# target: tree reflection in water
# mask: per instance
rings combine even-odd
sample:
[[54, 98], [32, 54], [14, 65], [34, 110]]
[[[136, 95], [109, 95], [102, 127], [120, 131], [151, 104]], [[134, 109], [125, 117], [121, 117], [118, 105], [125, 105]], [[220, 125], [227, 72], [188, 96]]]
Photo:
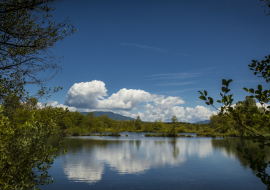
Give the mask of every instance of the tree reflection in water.
[[[192, 176], [192, 181], [202, 184], [199, 179], [204, 179], [203, 184], [207, 184], [203, 177], [208, 175], [200, 175], [200, 173], [209, 172], [210, 168], [213, 174], [211, 174], [219, 180], [223, 179], [222, 176], [228, 176], [228, 165], [230, 170], [235, 170], [235, 166], [239, 165], [233, 160], [238, 159], [242, 165], [246, 170], [250, 169], [248, 163], [236, 149], [237, 145], [243, 148], [247, 147], [255, 153], [259, 148], [253, 142], [237, 138], [214, 139], [210, 138], [165, 138], [161, 137], [153, 138], [142, 137], [140, 138], [128, 136], [128, 138], [124, 137], [117, 138], [111, 137], [77, 137], [65, 138], [63, 145], [58, 151], [67, 150], [67, 154], [60, 157], [64, 173], [68, 181], [85, 182], [92, 185], [102, 180], [107, 171], [111, 171], [117, 175], [125, 176], [131, 174], [135, 176], [143, 176], [150, 179], [152, 177], [144, 175], [150, 172], [148, 171], [155, 169], [163, 168], [167, 171], [177, 169], [174, 171], [181, 171], [180, 174], [172, 174], [162, 178], [170, 181], [172, 177], [183, 180], [182, 185], [188, 183], [184, 176]], [[56, 145], [60, 139], [54, 138], [48, 139], [48, 144]], [[223, 163], [227, 160], [232, 160], [233, 162]], [[227, 164], [234, 163], [232, 167]], [[210, 186], [203, 186], [207, 188]], [[268, 149], [266, 151], [270, 152]], [[218, 161], [216, 161], [218, 156]], [[237, 167], [239, 172], [239, 167]]]
[[[246, 140], [242, 138], [226, 138], [224, 139], [214, 139], [212, 140], [212, 144], [214, 149], [218, 149], [224, 153], [224, 155], [229, 157], [238, 159], [243, 167], [246, 169], [249, 168], [249, 164], [247, 160], [243, 158], [243, 154], [236, 150], [236, 147], [239, 147], [243, 149], [245, 148], [249, 148], [249, 151], [252, 155], [254, 159], [256, 157], [256, 153], [261, 151], [261, 150], [258, 145], [258, 143], [253, 143], [253, 141], [251, 140]], [[270, 147], [265, 147], [264, 149], [266, 153], [269, 153], [266, 158], [266, 160], [270, 161]]]

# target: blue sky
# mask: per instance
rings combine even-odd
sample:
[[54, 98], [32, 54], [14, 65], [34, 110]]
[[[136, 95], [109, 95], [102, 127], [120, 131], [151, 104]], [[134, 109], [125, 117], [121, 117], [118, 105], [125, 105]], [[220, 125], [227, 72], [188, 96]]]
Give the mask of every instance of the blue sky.
[[[269, 52], [270, 39], [269, 35], [270, 25], [270, 16], [265, 16], [259, 0], [192, 0], [135, 0], [83, 0], [77, 1], [65, 0], [56, 6], [56, 10], [53, 14], [53, 18], [58, 22], [63, 21], [68, 15], [78, 32], [57, 43], [52, 52], [57, 56], [64, 57], [59, 64], [63, 69], [62, 73], [58, 73], [46, 86], [62, 86], [63, 90], [53, 95], [48, 99], [42, 99], [43, 103], [47, 102], [54, 106], [70, 107], [69, 110], [88, 111], [98, 110], [111, 111], [135, 118], [139, 114], [144, 121], [153, 121], [157, 119], [168, 121], [175, 114], [181, 121], [194, 122], [207, 119], [216, 111], [200, 100], [198, 90], [207, 90], [209, 95], [215, 100], [220, 99], [221, 79], [233, 79], [231, 86], [235, 102], [243, 100], [247, 94], [242, 88], [255, 88], [259, 84], [268, 87], [264, 80], [253, 75], [248, 66], [253, 59], [262, 60]], [[32, 86], [27, 88], [35, 92], [36, 87]], [[50, 75], [49, 71], [44, 75]]]

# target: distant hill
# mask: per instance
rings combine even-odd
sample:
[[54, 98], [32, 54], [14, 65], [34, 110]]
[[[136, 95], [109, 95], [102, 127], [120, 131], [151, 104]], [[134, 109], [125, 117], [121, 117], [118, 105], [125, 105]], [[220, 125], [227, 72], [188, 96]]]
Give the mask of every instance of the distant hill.
[[[111, 112], [95, 111], [94, 112], [96, 117], [103, 115], [106, 115], [110, 118], [116, 120], [131, 120], [135, 118], [128, 117], [118, 114]], [[90, 112], [79, 112], [85, 115]]]
[[210, 120], [206, 120], [202, 121], [196, 122], [196, 124], [208, 124], [212, 121]]

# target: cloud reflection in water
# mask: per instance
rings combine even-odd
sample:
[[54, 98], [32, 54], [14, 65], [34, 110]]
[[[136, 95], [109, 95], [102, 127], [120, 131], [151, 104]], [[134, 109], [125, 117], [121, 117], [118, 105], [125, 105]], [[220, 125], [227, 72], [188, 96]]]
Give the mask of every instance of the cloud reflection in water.
[[[63, 156], [64, 171], [69, 180], [78, 181], [83, 181], [92, 184], [101, 180], [105, 168], [105, 164], [109, 166], [113, 170], [120, 174], [141, 174], [152, 168], [155, 168], [169, 166], [175, 166], [183, 164], [189, 156], [195, 156], [202, 158], [212, 154], [213, 150], [212, 146], [211, 139], [206, 139], [200, 140], [181, 138], [176, 139], [170, 138], [161, 139], [153, 138], [145, 138], [138, 140], [104, 140], [99, 139], [95, 140], [91, 139], [91, 143], [86, 143], [78, 152], [68, 153]], [[107, 141], [101, 143], [99, 141]]]

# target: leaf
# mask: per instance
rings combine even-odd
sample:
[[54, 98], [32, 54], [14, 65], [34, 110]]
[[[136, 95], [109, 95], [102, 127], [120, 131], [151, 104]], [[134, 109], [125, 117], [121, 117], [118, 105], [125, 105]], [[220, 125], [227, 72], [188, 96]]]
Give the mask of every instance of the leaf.
[[204, 95], [207, 96], [207, 91], [204, 90]]
[[248, 92], [248, 90], [245, 86], [243, 89], [247, 92]]
[[206, 100], [206, 98], [207, 97], [203, 96], [198, 97], [203, 100]]
[[226, 84], [226, 86], [229, 86], [229, 82], [230, 83], [234, 80], [230, 79], [229, 79]]
[[262, 85], [258, 85], [258, 88], [261, 92], [263, 90]]
[[222, 79], [222, 85], [226, 85], [226, 80], [224, 79]]
[[214, 101], [213, 102], [213, 98], [209, 97], [208, 96], [209, 102], [211, 105], [212, 105]]

